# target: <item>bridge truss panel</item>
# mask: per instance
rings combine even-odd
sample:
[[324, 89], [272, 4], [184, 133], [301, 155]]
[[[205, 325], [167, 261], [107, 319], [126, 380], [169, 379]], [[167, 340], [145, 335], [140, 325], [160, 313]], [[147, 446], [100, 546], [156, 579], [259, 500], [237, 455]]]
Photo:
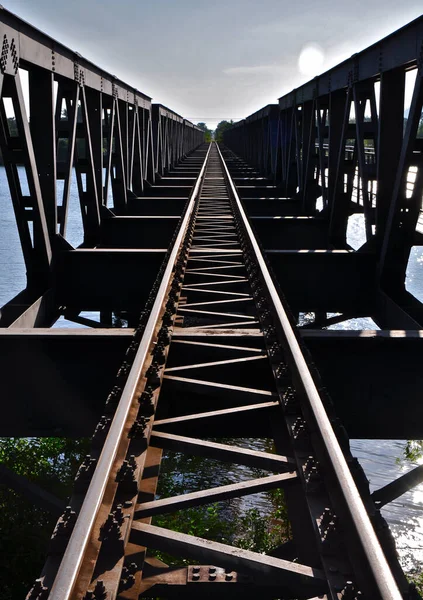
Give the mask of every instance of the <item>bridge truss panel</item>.
[[[422, 137], [423, 79], [422, 55], [423, 49], [423, 16], [279, 99], [278, 115], [270, 126], [272, 106], [264, 108], [236, 124], [224, 134], [225, 144], [271, 180], [277, 183], [281, 195], [297, 200], [299, 214], [317, 217], [328, 221], [328, 244], [338, 248], [347, 248], [348, 217], [357, 213], [363, 216], [365, 242], [363, 249], [376, 253], [379, 265], [378, 279], [383, 289], [400, 303], [408, 306], [414, 319], [423, 323], [423, 310], [405, 290], [405, 275], [411, 247], [423, 244], [423, 213], [422, 206], [423, 184], [423, 141]], [[405, 107], [406, 75], [412, 98], [410, 107]]]
[[[0, 25], [2, 51], [0, 70], [0, 145], [8, 181], [27, 273], [27, 288], [2, 308], [0, 327], [22, 324], [21, 316], [30, 309], [34, 317], [25, 318], [26, 325], [51, 325], [57, 317], [57, 311], [47, 299], [55, 285], [57, 256], [71, 248], [67, 241], [70, 195], [76, 183], [84, 247], [94, 247], [101, 243], [104, 220], [131, 214], [130, 203], [135, 198], [148, 195], [149, 186], [203, 141], [204, 135], [192, 124], [170, 110], [160, 107], [156, 113], [160, 118], [153, 123], [151, 98], [86, 59], [20, 19], [5, 9], [0, 8]], [[46, 310], [42, 317], [39, 309], [42, 304]]]

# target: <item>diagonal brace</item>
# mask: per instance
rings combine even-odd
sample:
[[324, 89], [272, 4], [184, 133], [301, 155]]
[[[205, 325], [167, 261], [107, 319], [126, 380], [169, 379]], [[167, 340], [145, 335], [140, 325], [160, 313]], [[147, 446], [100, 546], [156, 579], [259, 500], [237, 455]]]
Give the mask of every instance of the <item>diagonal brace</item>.
[[236, 484], [225, 485], [189, 493], [161, 499], [140, 504], [138, 509], [135, 514], [135, 519], [139, 519], [152, 516], [159, 514], [165, 514], [174, 512], [195, 506], [200, 506], [205, 504], [212, 503], [262, 492], [281, 487], [293, 482], [297, 479], [296, 473], [284, 473], [240, 482]]
[[327, 583], [323, 572], [318, 569], [238, 548], [229, 545], [211, 541], [147, 524], [133, 522], [130, 541], [138, 545], [145, 546], [188, 558], [192, 558], [206, 564], [213, 564], [234, 570], [249, 576], [264, 578], [268, 584], [273, 583], [280, 585], [281, 597], [291, 594], [287, 597], [302, 599], [323, 595], [327, 590]]

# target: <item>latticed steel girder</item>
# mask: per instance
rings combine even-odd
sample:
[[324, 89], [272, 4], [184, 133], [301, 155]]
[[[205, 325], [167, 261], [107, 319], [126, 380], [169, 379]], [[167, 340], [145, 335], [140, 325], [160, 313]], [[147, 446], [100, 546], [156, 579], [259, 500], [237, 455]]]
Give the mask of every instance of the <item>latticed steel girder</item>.
[[[85, 248], [103, 247], [120, 248], [125, 244], [118, 241], [119, 230], [126, 229], [125, 217], [130, 216], [137, 235], [149, 226], [148, 217], [180, 216], [190, 185], [180, 188], [180, 205], [168, 212], [168, 203], [154, 201], [154, 213], [149, 191], [154, 183], [161, 183], [162, 188], [155, 188], [155, 195], [167, 199], [168, 185], [163, 175], [204, 140], [204, 132], [169, 109], [151, 103], [151, 98], [106, 72], [2, 8], [0, 16], [0, 27], [3, 42], [0, 66], [0, 144], [8, 181], [27, 273], [27, 288], [1, 309], [0, 327], [49, 327], [58, 317], [62, 306], [67, 306], [70, 315], [78, 316], [85, 300], [70, 298], [78, 283], [72, 280], [73, 270], [62, 262], [78, 260], [62, 238], [67, 238], [71, 189], [77, 187]], [[174, 221], [170, 235], [163, 234], [159, 248], [164, 252], [176, 225]], [[111, 307], [102, 306], [99, 293], [94, 301], [105, 318]], [[30, 120], [27, 113], [23, 89], [28, 89]], [[97, 263], [101, 263], [100, 252], [91, 255]], [[135, 200], [141, 196], [146, 200], [142, 207]], [[22, 86], [22, 78], [27, 79], [27, 85]], [[66, 298], [60, 292], [64, 286]]]
[[[274, 206], [279, 216], [317, 217], [308, 221], [304, 219], [296, 228], [297, 239], [303, 249], [322, 248], [350, 248], [346, 240], [350, 215], [362, 215], [364, 222], [364, 237], [360, 251], [369, 253], [378, 265], [373, 277], [385, 295], [376, 299], [370, 309], [383, 328], [412, 329], [423, 325], [423, 308], [405, 289], [406, 269], [412, 247], [422, 245], [423, 148], [421, 139], [423, 96], [423, 16], [282, 97], [277, 105], [268, 105], [233, 126], [224, 133], [225, 144], [258, 170], [258, 174], [267, 177], [268, 190], [265, 179], [255, 190], [256, 198], [297, 199], [293, 208], [287, 201]], [[278, 248], [293, 248], [291, 240], [280, 239]], [[406, 95], [406, 74], [414, 71], [415, 81], [410, 76]], [[246, 180], [240, 184], [244, 187], [257, 185]], [[249, 190], [243, 189], [240, 196], [247, 197]]]
[[[387, 403], [403, 385], [397, 368], [386, 374], [386, 364], [396, 364], [398, 343], [408, 366], [421, 339], [422, 307], [404, 290], [404, 274], [411, 246], [422, 242], [418, 224], [423, 186], [421, 141], [417, 135], [423, 100], [421, 53], [423, 29], [422, 18], [231, 128], [225, 135], [228, 148], [201, 145], [203, 132], [167, 107], [151, 104], [151, 99], [2, 9], [0, 16], [3, 44], [0, 65], [0, 98], [13, 106], [13, 128], [4, 102], [0, 102], [0, 141], [27, 272], [27, 288], [0, 310], [0, 342], [7, 350], [0, 385], [11, 406], [1, 426], [3, 435], [86, 435], [93, 426], [92, 449], [77, 472], [72, 500], [56, 524], [43, 573], [28, 595], [30, 599], [173, 597], [224, 596], [299, 598], [416, 598], [400, 567], [389, 531], [378, 509], [421, 480], [421, 468], [370, 495], [367, 479], [349, 449], [348, 436], [335, 414], [341, 414], [349, 434], [398, 436], [419, 430], [419, 374], [402, 409], [416, 417], [401, 425], [398, 404]], [[283, 491], [293, 535], [266, 555], [157, 526], [153, 517], [276, 489]], [[156, 495], [163, 452], [174, 452], [266, 472], [256, 476], [164, 498]], [[356, 360], [365, 346], [376, 366], [374, 343], [382, 354], [376, 386], [373, 371], [365, 376], [366, 395], [340, 357], [339, 345]], [[371, 315], [386, 331], [357, 338], [321, 329], [349, 318]], [[74, 249], [66, 240], [70, 193], [75, 177], [84, 237], [82, 246]], [[56, 514], [56, 500], [7, 470], [1, 477]], [[346, 243], [347, 217], [356, 212], [364, 215], [366, 243], [356, 254]], [[405, 71], [417, 67], [413, 98], [403, 136]], [[273, 441], [273, 451], [254, 451], [226, 438], [266, 437]], [[38, 369], [17, 381], [13, 374], [23, 347]], [[61, 316], [97, 330], [56, 332], [47, 329]], [[20, 69], [28, 72], [30, 121], [26, 111]], [[313, 325], [297, 329], [298, 314], [313, 311]], [[156, 549], [177, 557], [171, 567], [153, 555]], [[20, 401], [31, 397], [31, 415], [21, 414]], [[116, 318], [127, 320], [127, 332], [115, 327]], [[75, 357], [78, 350], [78, 387], [74, 383]], [[98, 312], [99, 318], [84, 316], [83, 311]], [[417, 330], [403, 337], [396, 329]], [[51, 378], [51, 362], [61, 366]], [[323, 374], [323, 384], [308, 351]], [[378, 108], [375, 83], [381, 84]], [[24, 192], [21, 166], [29, 187]], [[409, 172], [416, 174], [410, 189]]]
[[[241, 204], [220, 150], [213, 144], [194, 153], [180, 165], [186, 168], [203, 163], [178, 231], [127, 352], [93, 438], [93, 449], [79, 469], [71, 502], [55, 528], [45, 569], [28, 597], [69, 598], [131, 598], [205, 593], [209, 595], [258, 594], [265, 598], [308, 598], [323, 595], [399, 599], [409, 588], [393, 551], [386, 526], [372, 500], [363, 472], [350, 453], [345, 431], [338, 425], [330, 399], [326, 396], [293, 328]], [[284, 490], [293, 537], [266, 555], [153, 524], [154, 517], [273, 489]], [[169, 497], [156, 497], [163, 450], [268, 471], [261, 476]], [[274, 440], [274, 452], [254, 451], [239, 445], [235, 438], [265, 436]], [[171, 567], [150, 553], [158, 549], [177, 558]], [[214, 441], [224, 433], [233, 443]], [[194, 560], [189, 567], [177, 559]], [[230, 164], [233, 155], [225, 153]]]

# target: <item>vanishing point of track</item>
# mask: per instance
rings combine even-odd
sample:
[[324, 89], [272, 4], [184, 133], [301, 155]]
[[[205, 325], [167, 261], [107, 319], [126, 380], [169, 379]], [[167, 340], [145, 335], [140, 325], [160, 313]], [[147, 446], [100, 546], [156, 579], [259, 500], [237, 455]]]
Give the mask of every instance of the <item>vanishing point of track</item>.
[[[29, 597], [56, 600], [80, 598], [196, 597], [200, 594], [262, 598], [312, 598], [318, 596], [393, 600], [401, 598], [397, 585], [403, 581], [383, 519], [374, 508], [363, 472], [351, 455], [346, 434], [333, 413], [332, 405], [292, 326], [289, 315], [244, 212], [230, 173], [240, 173], [247, 168], [238, 157], [214, 144], [201, 146], [176, 167], [172, 176], [196, 175], [195, 183], [180, 224], [127, 352], [92, 439], [92, 450], [79, 469], [71, 501], [55, 528], [42, 577], [37, 581]], [[292, 528], [292, 539], [267, 556], [151, 525], [153, 516], [277, 488], [283, 489]], [[267, 470], [268, 476], [168, 498], [155, 498], [163, 450], [175, 451]], [[209, 440], [224, 437], [264, 437], [273, 439], [275, 453], [254, 451]], [[160, 550], [194, 562], [171, 568], [149, 554], [147, 549]]]

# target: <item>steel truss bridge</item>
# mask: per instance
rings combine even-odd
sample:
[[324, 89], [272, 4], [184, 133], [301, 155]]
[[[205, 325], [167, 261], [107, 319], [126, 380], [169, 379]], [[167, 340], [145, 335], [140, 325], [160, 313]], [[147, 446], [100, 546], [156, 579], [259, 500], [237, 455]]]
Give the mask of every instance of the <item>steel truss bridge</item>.
[[[223, 145], [203, 143], [203, 131], [3, 9], [0, 13], [2, 48], [0, 63], [0, 144], [27, 272], [27, 287], [0, 309], [2, 436], [92, 436], [92, 449], [78, 470], [68, 507], [59, 508], [33, 486], [19, 486], [59, 515], [42, 572], [27, 596], [32, 600], [171, 598], [258, 598], [398, 600], [419, 598], [401, 570], [392, 537], [379, 509], [422, 479], [421, 467], [371, 494], [364, 472], [349, 450], [349, 438], [423, 438], [422, 369], [423, 306], [403, 286], [410, 249], [423, 243], [418, 227], [423, 189], [423, 140], [417, 136], [423, 101], [423, 17], [228, 129]], [[292, 538], [266, 555], [154, 526], [154, 516], [272, 489], [283, 489], [292, 531]], [[262, 469], [267, 475], [170, 497], [156, 497], [163, 451]], [[73, 173], [77, 183], [84, 234], [84, 242], [76, 249], [65, 240]], [[357, 252], [347, 245], [347, 219], [356, 212], [363, 215], [367, 240]], [[373, 331], [327, 330], [328, 325], [361, 316], [371, 317], [381, 329]], [[235, 438], [273, 439], [274, 453], [239, 446]], [[411, 105], [404, 130], [404, 96], [407, 71], [416, 73]], [[178, 566], [164, 564], [150, 550], [162, 550], [180, 559]], [[75, 323], [75, 328], [51, 329], [61, 315]], [[299, 313], [314, 313], [314, 322], [299, 327]], [[26, 72], [29, 92], [29, 115], [21, 81]], [[117, 327], [116, 316], [127, 321], [128, 327]], [[97, 319], [83, 316], [85, 310], [99, 315]]]

